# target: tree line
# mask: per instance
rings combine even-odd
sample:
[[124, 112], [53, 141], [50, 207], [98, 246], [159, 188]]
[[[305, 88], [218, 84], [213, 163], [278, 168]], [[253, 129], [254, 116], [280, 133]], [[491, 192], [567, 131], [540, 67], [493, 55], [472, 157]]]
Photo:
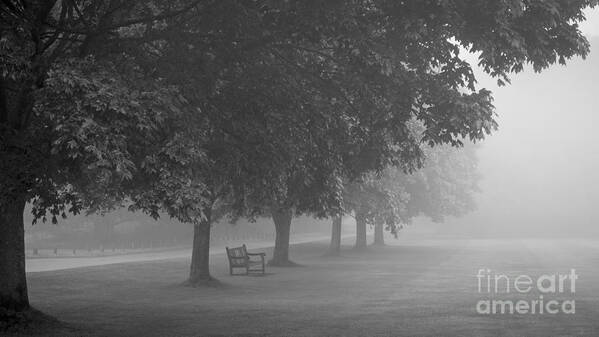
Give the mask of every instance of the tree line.
[[[24, 263], [23, 212], [29, 202], [36, 220], [55, 222], [69, 213], [104, 211], [125, 205], [155, 217], [163, 212], [195, 227], [189, 285], [211, 282], [208, 262], [211, 225], [222, 218], [272, 216], [277, 230], [273, 265], [289, 265], [288, 247], [291, 218], [299, 214], [338, 218], [351, 210], [361, 223], [393, 224], [418, 212], [445, 214], [449, 203], [467, 203], [463, 196], [434, 193], [417, 198], [408, 191], [423, 181], [405, 173], [417, 172], [426, 157], [442, 162], [446, 153], [433, 150], [440, 145], [460, 147], [465, 140], [479, 141], [497, 127], [491, 92], [477, 86], [472, 67], [465, 59], [465, 50], [478, 55], [478, 65], [501, 84], [509, 83], [509, 74], [520, 72], [527, 63], [536, 71], [589, 51], [589, 44], [578, 28], [585, 7], [597, 5], [595, 0], [512, 1], [481, 0], [413, 1], [371, 0], [342, 1], [206, 0], [102, 0], [5, 0], [0, 2], [0, 303], [1, 309], [20, 312], [29, 310]], [[443, 164], [437, 172], [420, 171], [434, 179], [442, 179]], [[391, 186], [385, 180], [406, 182]]]

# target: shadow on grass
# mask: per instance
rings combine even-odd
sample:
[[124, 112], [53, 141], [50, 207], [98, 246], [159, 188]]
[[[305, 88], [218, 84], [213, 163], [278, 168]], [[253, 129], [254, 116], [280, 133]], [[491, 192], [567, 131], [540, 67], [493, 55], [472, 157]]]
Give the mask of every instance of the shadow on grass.
[[289, 260], [285, 261], [276, 261], [270, 260], [267, 264], [267, 266], [272, 267], [281, 267], [285, 268], [292, 267], [304, 267], [306, 266]]
[[252, 273], [245, 275], [247, 274], [241, 274], [229, 275], [232, 277], [240, 276], [241, 277], [256, 277], [260, 278], [261, 277], [265, 277], [269, 276], [276, 275], [276, 273], [264, 272], [266, 273]]
[[354, 247], [349, 250], [350, 252], [355, 253], [370, 253], [374, 251], [371, 246], [368, 246], [364, 247]]
[[227, 288], [231, 286], [226, 283], [222, 282], [216, 278], [210, 277], [209, 279], [191, 280], [189, 279], [183, 282], [181, 285], [185, 287], [198, 288]]
[[357, 254], [354, 254], [350, 253], [354, 250], [349, 249], [351, 250], [343, 250], [340, 252], [334, 252], [328, 251], [321, 255], [320, 256], [321, 259], [328, 259], [335, 260], [340, 259], [338, 260], [347, 259], [351, 259]]
[[0, 335], [5, 336], [39, 336], [48, 334], [53, 335], [69, 335], [82, 332], [76, 327], [61, 321], [34, 308], [21, 312], [17, 312], [6, 310], [0, 311]]
[[328, 250], [330, 251], [326, 251], [321, 257], [326, 258], [340, 258], [344, 256], [338, 251], [334, 251]]

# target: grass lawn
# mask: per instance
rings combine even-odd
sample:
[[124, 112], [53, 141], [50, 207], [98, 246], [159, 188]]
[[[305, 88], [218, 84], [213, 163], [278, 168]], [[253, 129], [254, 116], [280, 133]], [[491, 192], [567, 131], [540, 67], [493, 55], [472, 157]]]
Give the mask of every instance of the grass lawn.
[[[180, 259], [111, 265], [29, 274], [30, 298], [34, 307], [63, 321], [68, 326], [49, 331], [37, 331], [38, 335], [65, 336], [374, 336], [599, 336], [599, 245], [591, 241], [510, 240], [500, 241], [470, 240], [400, 241], [386, 247], [372, 248], [366, 252], [357, 252], [346, 249], [341, 257], [322, 257], [327, 248], [325, 242], [295, 245], [291, 250], [292, 258], [304, 266], [295, 268], [269, 268], [267, 276], [229, 277], [226, 256], [219, 255], [212, 257], [213, 275], [226, 284], [219, 288], [188, 288], [180, 285], [187, 275], [189, 259]], [[510, 275], [527, 274], [533, 276], [558, 272], [565, 273], [574, 267], [579, 275], [575, 294], [556, 295], [576, 300], [576, 314], [509, 314], [481, 315], [476, 312], [476, 302], [489, 296], [478, 292], [477, 271], [480, 267]], [[538, 298], [539, 294], [510, 294], [499, 297], [528, 300]]]

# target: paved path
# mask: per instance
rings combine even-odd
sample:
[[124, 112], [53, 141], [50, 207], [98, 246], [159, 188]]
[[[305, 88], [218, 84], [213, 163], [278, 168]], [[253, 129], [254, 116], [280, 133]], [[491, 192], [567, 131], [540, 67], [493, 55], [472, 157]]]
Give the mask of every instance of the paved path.
[[[32, 258], [26, 260], [26, 272], [39, 272], [69, 269], [103, 265], [123, 263], [171, 259], [190, 258], [191, 254], [191, 247], [183, 248], [163, 251], [136, 253], [130, 254], [95, 257], [75, 257], [71, 258], [67, 257], [53, 258]], [[320, 234], [298, 234], [291, 236], [290, 244], [296, 244], [326, 240], [331, 238]], [[273, 241], [264, 240], [248, 242], [246, 244], [250, 250], [273, 247]], [[211, 247], [210, 254], [222, 254], [226, 248], [222, 244]], [[231, 242], [228, 246], [238, 246], [244, 242]], [[344, 235], [343, 238], [351, 237], [354, 235]]]

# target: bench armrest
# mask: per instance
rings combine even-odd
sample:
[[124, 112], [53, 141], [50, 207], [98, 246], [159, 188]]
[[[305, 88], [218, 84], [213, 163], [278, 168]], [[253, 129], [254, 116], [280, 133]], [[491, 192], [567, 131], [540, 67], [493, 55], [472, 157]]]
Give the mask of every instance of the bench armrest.
[[247, 253], [248, 256], [265, 256], [266, 254], [262, 252], [260, 253]]

